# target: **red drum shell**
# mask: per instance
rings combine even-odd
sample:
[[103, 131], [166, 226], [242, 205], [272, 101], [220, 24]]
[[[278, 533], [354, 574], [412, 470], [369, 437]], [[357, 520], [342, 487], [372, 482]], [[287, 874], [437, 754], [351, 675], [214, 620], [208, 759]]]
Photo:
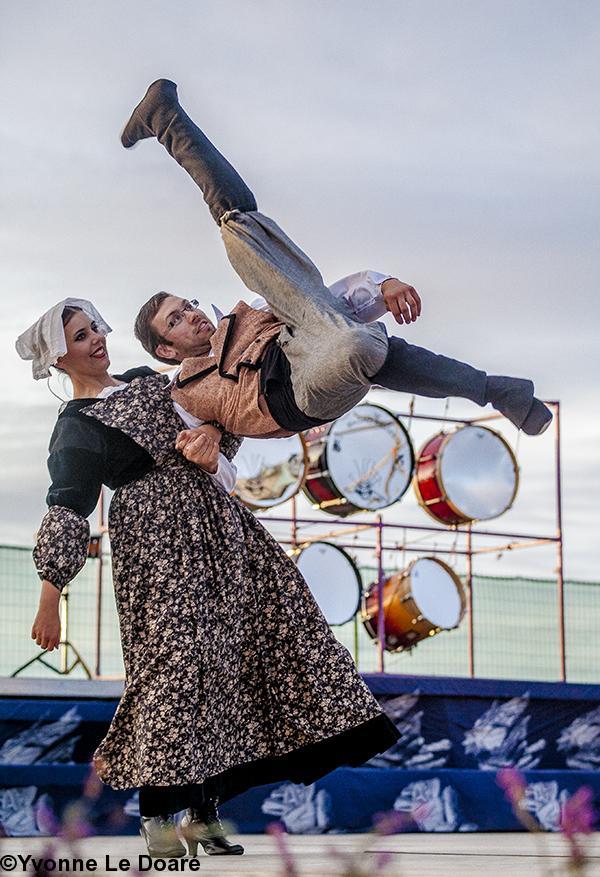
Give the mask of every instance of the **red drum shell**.
[[453, 434], [442, 431], [431, 438], [423, 445], [417, 456], [413, 485], [418, 502], [427, 513], [437, 521], [449, 525], [454, 525], [467, 523], [472, 520], [460, 512], [451, 502], [445, 493], [441, 480], [439, 466], [444, 445], [447, 439]]
[[345, 517], [361, 510], [342, 496], [328, 474], [326, 456], [327, 438], [334, 423], [333, 422], [305, 431], [303, 434], [308, 460], [306, 471], [306, 476], [302, 489], [307, 498], [319, 506], [320, 510], [338, 517]]
[[[450, 526], [470, 523], [476, 520], [487, 520], [505, 512], [511, 507], [517, 493], [519, 480], [519, 469], [514, 453], [502, 435], [488, 427], [473, 424], [460, 427], [450, 432], [441, 431], [424, 443], [417, 456], [413, 485], [418, 502], [427, 513], [437, 521]], [[476, 429], [480, 432], [494, 437], [494, 441], [502, 446], [512, 462], [514, 473], [514, 483], [512, 487], [512, 496], [502, 510], [491, 515], [479, 518], [462, 510], [448, 495], [442, 476], [442, 459], [449, 443], [465, 430]]]

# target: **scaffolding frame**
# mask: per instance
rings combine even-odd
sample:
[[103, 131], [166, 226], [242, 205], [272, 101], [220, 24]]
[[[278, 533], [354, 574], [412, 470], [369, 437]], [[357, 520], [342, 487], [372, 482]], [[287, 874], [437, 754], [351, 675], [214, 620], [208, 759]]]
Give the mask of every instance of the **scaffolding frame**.
[[[336, 518], [330, 523], [336, 528], [304, 538], [300, 533], [301, 527], [328, 524], [321, 518], [298, 517], [296, 497], [290, 498], [291, 514], [283, 516], [257, 516], [265, 522], [289, 524], [290, 538], [278, 538], [278, 542], [296, 550], [318, 541], [333, 540], [339, 548], [374, 550], [377, 564], [378, 603], [378, 672], [385, 674], [385, 622], [383, 610], [383, 587], [386, 577], [384, 566], [384, 552], [399, 550], [397, 545], [386, 545], [385, 534], [398, 530], [422, 532], [456, 533], [465, 537], [465, 548], [432, 548], [428, 554], [460, 555], [466, 557], [466, 574], [465, 579], [467, 598], [469, 675], [476, 676], [475, 632], [474, 627], [473, 558], [478, 555], [493, 552], [511, 551], [551, 544], [555, 544], [557, 553], [556, 580], [556, 596], [558, 608], [560, 681], [567, 680], [563, 542], [560, 411], [560, 401], [544, 401], [554, 412], [555, 535], [538, 535], [478, 529], [477, 524], [454, 525], [387, 523], [381, 513], [376, 513], [373, 520], [363, 520]], [[104, 498], [102, 494], [98, 507], [98, 562], [96, 578], [96, 625], [94, 678], [101, 678], [103, 573], [102, 550], [103, 536], [107, 533]], [[499, 412], [466, 419], [446, 416], [419, 414], [410, 412], [395, 412], [397, 417], [447, 424], [475, 425], [503, 418]], [[375, 529], [374, 540], [366, 544], [348, 543], [340, 540], [352, 533], [367, 532]], [[489, 547], [476, 547], [475, 542], [489, 538], [514, 540]], [[424, 549], [404, 544], [401, 551], [422, 553]]]
[[[556, 578], [556, 594], [558, 617], [560, 682], [567, 680], [562, 498], [560, 404], [558, 400], [545, 400], [545, 404], [554, 410], [555, 535], [528, 534], [484, 529], [479, 529], [476, 523], [449, 525], [393, 523], [385, 521], [381, 513], [374, 514], [374, 520], [336, 518], [331, 521], [332, 529], [308, 536], [299, 533], [304, 526], [327, 525], [322, 518], [298, 517], [296, 496], [290, 497], [291, 515], [259, 515], [265, 523], [289, 524], [290, 538], [277, 538], [278, 542], [294, 551], [304, 548], [314, 542], [333, 541], [336, 547], [357, 550], [374, 550], [377, 565], [378, 613], [377, 647], [378, 651], [378, 672], [385, 674], [385, 621], [383, 609], [383, 588], [386, 578], [383, 560], [385, 552], [398, 551], [423, 554], [423, 549], [404, 542], [400, 550], [396, 544], [386, 545], [384, 534], [398, 530], [420, 533], [425, 532], [464, 535], [465, 548], [429, 548], [427, 554], [458, 555], [466, 557], [466, 574], [464, 578], [467, 600], [469, 676], [476, 677], [473, 575], [473, 558], [481, 554], [498, 553], [555, 544], [557, 553]], [[401, 411], [393, 413], [398, 417], [439, 423], [470, 426], [504, 418], [499, 412], [471, 418], [458, 418]], [[343, 541], [348, 535], [375, 530], [373, 542], [361, 543]], [[475, 542], [481, 538], [507, 539], [512, 540], [491, 546], [476, 547]]]

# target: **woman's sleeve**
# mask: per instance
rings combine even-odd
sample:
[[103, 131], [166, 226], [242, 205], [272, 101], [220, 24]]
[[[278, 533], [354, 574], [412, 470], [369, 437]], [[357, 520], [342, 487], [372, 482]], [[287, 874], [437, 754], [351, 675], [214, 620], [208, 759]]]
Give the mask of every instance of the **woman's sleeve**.
[[33, 554], [34, 562], [40, 579], [47, 580], [60, 590], [73, 579], [83, 567], [87, 557], [90, 531], [87, 519], [67, 507], [55, 505], [50, 507], [41, 524]]
[[90, 530], [87, 518], [96, 506], [103, 483], [103, 449], [92, 428], [69, 417], [54, 433], [48, 462], [51, 484], [46, 498], [49, 509], [42, 522], [33, 554], [36, 568], [41, 579], [49, 581], [60, 590], [81, 570], [87, 558]]

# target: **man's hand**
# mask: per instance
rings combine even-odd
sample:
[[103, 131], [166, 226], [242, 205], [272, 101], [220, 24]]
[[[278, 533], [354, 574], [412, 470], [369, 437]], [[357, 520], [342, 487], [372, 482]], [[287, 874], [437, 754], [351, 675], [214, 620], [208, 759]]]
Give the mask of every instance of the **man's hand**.
[[211, 474], [215, 474], [218, 469], [220, 447], [219, 442], [214, 438], [215, 434], [220, 437], [220, 432], [212, 426], [206, 425], [200, 427], [181, 431], [178, 435], [176, 441], [176, 448], [189, 460]]
[[394, 278], [390, 278], [382, 283], [381, 288], [382, 293], [387, 309], [399, 324], [414, 322], [421, 314], [421, 300], [417, 292], [413, 287]]
[[51, 651], [58, 646], [60, 641], [61, 627], [59, 609], [60, 592], [50, 582], [43, 580], [39, 606], [32, 628], [31, 637], [42, 648]]

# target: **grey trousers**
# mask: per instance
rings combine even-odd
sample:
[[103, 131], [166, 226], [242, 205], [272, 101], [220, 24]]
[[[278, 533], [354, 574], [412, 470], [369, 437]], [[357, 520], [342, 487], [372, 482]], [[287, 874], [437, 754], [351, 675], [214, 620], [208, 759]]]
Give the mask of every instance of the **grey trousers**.
[[288, 327], [281, 332], [280, 343], [290, 363], [291, 377], [296, 403], [302, 411], [312, 417], [326, 419], [339, 417], [359, 402], [374, 383], [392, 390], [438, 398], [461, 396], [482, 405], [486, 402], [486, 373], [467, 364], [408, 343], [399, 337], [388, 337], [383, 323], [358, 323], [343, 299], [335, 299], [326, 287], [316, 266], [285, 234], [275, 222], [258, 212], [228, 211], [221, 219], [221, 232], [230, 262], [247, 287], [265, 298], [275, 314]]
[[247, 287], [265, 298], [277, 318], [287, 325], [278, 339], [290, 364], [291, 378], [296, 404], [308, 416], [324, 419], [333, 419], [348, 411], [364, 397], [371, 385], [371, 376], [381, 369], [388, 357], [388, 341], [385, 327], [380, 323], [358, 323], [345, 301], [333, 297], [325, 285], [319, 271], [307, 256], [290, 240], [275, 222], [257, 211], [247, 212], [229, 211], [221, 219], [221, 232], [230, 262]]
[[237, 172], [171, 96], [164, 105], [153, 109], [154, 133], [157, 138], [200, 188], [212, 216], [219, 225], [230, 262], [247, 287], [265, 298], [278, 319], [286, 325], [280, 336], [280, 343], [290, 364], [292, 385], [297, 406], [310, 417], [328, 419], [339, 417], [359, 402], [374, 383], [390, 389], [434, 397], [461, 396], [485, 405], [486, 374], [466, 364], [408, 344], [399, 338], [389, 338], [383, 323], [364, 324], [357, 321], [345, 301], [333, 297], [325, 285], [319, 271], [305, 253], [270, 219], [259, 212], [254, 195]]

